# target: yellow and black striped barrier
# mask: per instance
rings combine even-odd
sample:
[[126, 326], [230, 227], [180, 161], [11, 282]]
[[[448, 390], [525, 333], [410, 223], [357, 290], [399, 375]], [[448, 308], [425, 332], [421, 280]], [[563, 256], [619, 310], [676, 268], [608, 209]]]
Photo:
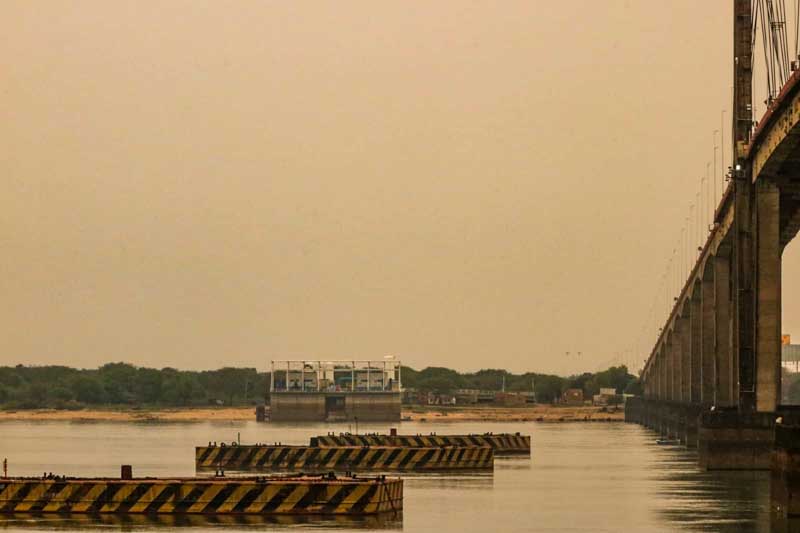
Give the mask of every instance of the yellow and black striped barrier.
[[[242, 528], [281, 529], [308, 525], [321, 529], [403, 530], [403, 517], [401, 511], [396, 513], [384, 513], [364, 515], [306, 515], [205, 514], [47, 514], [46, 524], [47, 530], [77, 531], [91, 528], [95, 529], [136, 530], [141, 529], [189, 527], [206, 529], [225, 527], [238, 529]], [[38, 530], [42, 528], [42, 513], [0, 513], [0, 529], [20, 530], [29, 528]]]
[[396, 435], [374, 434], [344, 434], [319, 436], [311, 438], [311, 445], [325, 448], [343, 446], [372, 446], [417, 447], [456, 446], [462, 447], [475, 446], [492, 448], [495, 455], [530, 454], [531, 446], [530, 435], [512, 434], [453, 435]]
[[421, 448], [393, 447], [364, 447], [342, 446], [326, 448], [309, 446], [255, 445], [238, 445], [234, 446], [204, 446], [196, 448], [196, 466], [198, 470], [278, 471], [287, 472], [383, 472], [417, 472], [455, 470], [493, 470], [493, 450], [488, 447], [456, 447], [452, 446]]
[[0, 513], [152, 514], [331, 515], [369, 515], [402, 510], [403, 480], [394, 478], [336, 478], [332, 476], [276, 477], [265, 477], [241, 478], [164, 478], [114, 479], [57, 478], [53, 479], [18, 478], [0, 478]]

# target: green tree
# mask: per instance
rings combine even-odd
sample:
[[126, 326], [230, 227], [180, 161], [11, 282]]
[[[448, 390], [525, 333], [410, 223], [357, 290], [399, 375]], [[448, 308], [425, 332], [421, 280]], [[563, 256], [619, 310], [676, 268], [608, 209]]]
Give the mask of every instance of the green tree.
[[459, 388], [456, 382], [444, 376], [432, 376], [420, 380], [419, 387], [420, 390], [428, 392], [433, 392], [439, 394], [451, 393], [455, 390]]
[[401, 366], [401, 381], [404, 388], [418, 389], [419, 372], [410, 367]]
[[552, 375], [535, 375], [535, 389], [537, 402], [544, 403], [550, 403], [559, 399], [563, 391], [566, 387], [565, 379], [561, 377]]
[[625, 394], [631, 394], [641, 396], [643, 392], [640, 380], [638, 378], [629, 382], [624, 391]]
[[80, 376], [72, 382], [72, 391], [76, 399], [80, 402], [86, 404], [98, 404], [105, 403], [106, 399], [104, 387], [98, 379], [87, 376]]
[[598, 372], [595, 376], [595, 380], [598, 386], [598, 387], [609, 388], [614, 388], [618, 393], [622, 393], [631, 381], [636, 380], [636, 377], [628, 373], [628, 368], [624, 365], [616, 367], [611, 367], [604, 371]]
[[126, 363], [118, 362], [104, 365], [98, 369], [98, 375], [104, 385], [106, 398], [109, 403], [122, 404], [133, 403], [137, 399], [134, 390], [136, 386], [138, 370], [135, 366]]
[[496, 369], [485, 369], [464, 377], [469, 384], [469, 388], [473, 388], [483, 390], [501, 390], [505, 381], [506, 388], [509, 389], [512, 381], [513, 375], [504, 370]]
[[[61, 366], [0, 366], [0, 406], [8, 408], [42, 407], [73, 408], [79, 405], [97, 405], [140, 404], [182, 406], [205, 403], [210, 399], [223, 399], [230, 405], [262, 401], [269, 382], [269, 373], [259, 373], [256, 369], [227, 367], [209, 371], [183, 371], [172, 368], [141, 368], [125, 363], [109, 363], [97, 369], [80, 370]], [[568, 378], [534, 373], [514, 374], [502, 369], [484, 369], [474, 373], [461, 373], [444, 367], [429, 367], [418, 371], [409, 367], [402, 367], [403, 387], [439, 393], [449, 393], [462, 388], [500, 390], [504, 380], [508, 391], [530, 391], [535, 386], [537, 401], [548, 402], [557, 399], [566, 387], [578, 387], [592, 394], [600, 387], [614, 387], [618, 392], [636, 390], [638, 383], [635, 377], [629, 374], [624, 366], [610, 368], [595, 374], [587, 373]], [[800, 387], [786, 375], [786, 394], [800, 404]]]
[[135, 395], [139, 402], [146, 403], [157, 403], [161, 400], [163, 375], [159, 370], [147, 368], [139, 368], [136, 374], [134, 389]]
[[33, 408], [37, 408], [46, 406], [48, 402], [48, 387], [43, 383], [37, 382], [30, 384], [27, 388], [27, 393], [24, 402], [25, 407]]

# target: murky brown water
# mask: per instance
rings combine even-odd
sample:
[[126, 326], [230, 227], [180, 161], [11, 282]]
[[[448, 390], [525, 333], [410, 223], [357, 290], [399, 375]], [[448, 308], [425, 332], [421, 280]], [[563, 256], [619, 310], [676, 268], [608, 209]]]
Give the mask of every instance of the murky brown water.
[[[697, 468], [695, 454], [681, 448], [655, 445], [656, 435], [640, 426], [620, 423], [518, 424], [490, 423], [402, 423], [400, 433], [454, 433], [519, 431], [532, 434], [533, 454], [528, 458], [497, 458], [494, 474], [406, 476], [403, 516], [378, 520], [295, 520], [172, 518], [150, 519], [139, 517], [98, 520], [19, 517], [0, 519], [0, 526], [7, 530], [100, 528], [168, 531], [186, 526], [195, 531], [207, 529], [296, 529], [335, 530], [396, 529], [417, 532], [589, 531], [593, 532], [720, 531], [743, 532], [794, 531], [794, 524], [772, 522], [769, 512], [769, 476], [765, 473], [704, 473]], [[130, 423], [0, 422], [0, 457], [9, 457], [10, 475], [41, 475], [42, 471], [81, 476], [119, 476], [119, 464], [133, 464], [136, 476], [194, 475], [193, 446], [213, 440], [233, 441], [240, 432], [242, 442], [282, 442], [286, 444], [307, 444], [309, 436], [332, 431], [348, 431], [347, 425], [306, 425], [239, 423]], [[386, 425], [359, 427], [360, 431], [386, 431]]]

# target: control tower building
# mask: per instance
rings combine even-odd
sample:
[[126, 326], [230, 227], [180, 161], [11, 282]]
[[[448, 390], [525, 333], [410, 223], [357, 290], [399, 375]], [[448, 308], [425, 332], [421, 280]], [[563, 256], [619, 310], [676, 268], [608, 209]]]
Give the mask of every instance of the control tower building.
[[270, 387], [270, 420], [277, 421], [399, 421], [401, 416], [401, 362], [392, 358], [383, 360], [321, 361], [291, 360], [272, 361]]

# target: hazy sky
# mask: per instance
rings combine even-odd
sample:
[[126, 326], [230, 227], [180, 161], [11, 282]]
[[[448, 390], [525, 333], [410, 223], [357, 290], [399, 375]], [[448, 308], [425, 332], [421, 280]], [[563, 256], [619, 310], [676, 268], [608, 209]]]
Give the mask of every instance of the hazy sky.
[[[0, 364], [65, 364], [90, 367], [119, 359], [140, 365], [212, 368], [233, 364], [266, 368], [272, 358], [364, 358], [395, 354], [412, 367], [447, 366], [468, 370], [491, 367], [564, 373], [646, 358], [641, 335], [659, 283], [712, 150], [712, 130], [720, 128], [720, 111], [730, 109], [730, 1], [516, 1], [359, 2], [6, 0], [0, 4], [0, 246]], [[784, 255], [784, 331], [800, 336], [799, 284], [800, 245], [792, 244]]]

